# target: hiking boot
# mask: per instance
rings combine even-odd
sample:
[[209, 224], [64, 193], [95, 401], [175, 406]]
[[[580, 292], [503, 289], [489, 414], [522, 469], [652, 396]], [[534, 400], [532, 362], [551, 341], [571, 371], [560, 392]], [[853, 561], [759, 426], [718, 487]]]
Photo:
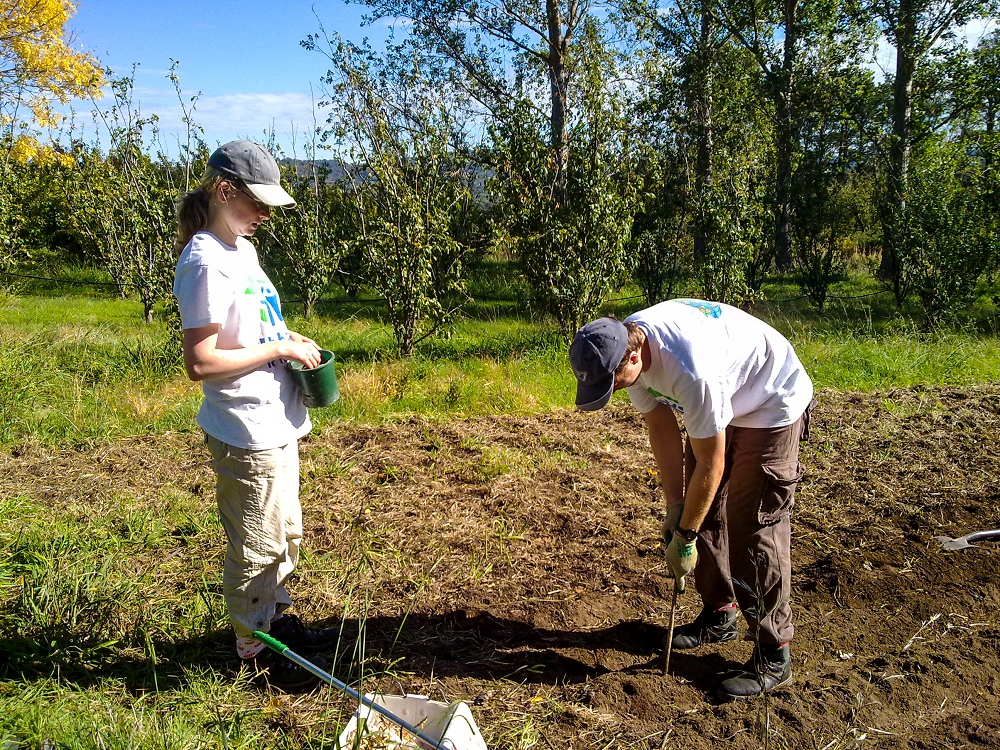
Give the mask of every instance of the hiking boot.
[[285, 613], [277, 620], [271, 623], [268, 634], [285, 645], [293, 651], [300, 653], [316, 652], [325, 650], [336, 644], [340, 635], [340, 628], [309, 629], [296, 615]]
[[777, 690], [791, 684], [792, 680], [790, 649], [787, 643], [782, 646], [756, 646], [750, 659], [741, 670], [731, 673], [721, 684], [717, 692], [720, 699], [727, 700], [747, 700], [757, 696]]
[[[308, 688], [319, 682], [319, 678], [301, 666], [274, 652], [269, 649], [265, 649], [253, 657], [242, 661], [250, 671], [252, 680], [263, 682], [286, 691]], [[322, 657], [313, 657], [310, 661], [325, 671], [328, 667], [328, 662]]]
[[738, 635], [737, 621], [739, 609], [733, 606], [720, 611], [716, 610], [703, 609], [693, 622], [675, 628], [673, 638], [673, 650], [688, 650], [706, 644], [727, 642], [736, 639]]

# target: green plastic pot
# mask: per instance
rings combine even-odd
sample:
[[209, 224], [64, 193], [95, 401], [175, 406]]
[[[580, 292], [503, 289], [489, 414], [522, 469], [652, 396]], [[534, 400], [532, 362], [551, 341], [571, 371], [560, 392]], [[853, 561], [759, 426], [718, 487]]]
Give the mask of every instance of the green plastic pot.
[[303, 364], [296, 361], [289, 361], [288, 366], [294, 381], [302, 393], [303, 403], [310, 408], [324, 407], [332, 404], [339, 399], [339, 390], [336, 375], [333, 351], [321, 350], [321, 363], [314, 368], [306, 368]]

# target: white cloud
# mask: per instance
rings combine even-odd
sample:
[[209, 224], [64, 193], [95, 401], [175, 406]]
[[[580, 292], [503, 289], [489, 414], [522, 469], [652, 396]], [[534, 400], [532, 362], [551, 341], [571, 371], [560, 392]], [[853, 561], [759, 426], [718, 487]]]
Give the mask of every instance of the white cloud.
[[[307, 132], [313, 127], [313, 104], [309, 93], [290, 92], [286, 93], [252, 93], [223, 95], [203, 98], [198, 100], [194, 119], [204, 127], [206, 132], [228, 133], [235, 137], [241, 135], [258, 135], [272, 128], [278, 133]], [[179, 104], [175, 111], [177, 122], [181, 121]]]
[[[958, 40], [967, 48], [974, 48], [988, 34], [997, 28], [997, 20], [990, 18], [979, 18], [973, 20], [961, 27], [957, 28], [955, 33]], [[884, 36], [880, 36], [873, 60], [870, 65], [879, 80], [894, 75], [895, 69], [895, 49]]]
[[992, 18], [981, 18], [974, 19], [958, 30], [957, 35], [963, 42], [966, 47], [973, 48], [987, 35], [997, 28], [996, 20]]
[[[286, 92], [282, 93], [241, 93], [198, 97], [192, 119], [204, 129], [204, 138], [210, 148], [230, 140], [246, 137], [259, 141], [273, 128], [277, 141], [286, 153], [291, 153], [294, 140], [301, 155], [306, 137], [313, 127], [313, 102], [309, 92]], [[143, 116], [157, 115], [161, 146], [171, 155], [178, 154], [178, 144], [184, 142], [186, 133], [181, 106], [175, 92], [168, 88], [137, 86], [133, 93], [133, 102]], [[88, 113], [77, 121], [86, 125], [85, 139], [90, 140], [94, 133]], [[186, 105], [190, 106], [190, 98], [195, 92], [182, 91]], [[110, 96], [98, 102], [103, 110], [110, 106]], [[326, 114], [320, 110], [316, 116], [317, 123], [322, 125]], [[106, 146], [106, 134], [100, 133], [99, 140]]]

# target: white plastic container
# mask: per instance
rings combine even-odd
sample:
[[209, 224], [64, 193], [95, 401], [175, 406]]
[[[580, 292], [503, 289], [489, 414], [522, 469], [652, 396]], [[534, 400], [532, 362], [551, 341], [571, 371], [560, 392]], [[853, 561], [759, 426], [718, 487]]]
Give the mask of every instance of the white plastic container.
[[[420, 695], [396, 695], [366, 694], [366, 699], [381, 706], [413, 726], [448, 750], [488, 750], [467, 704], [461, 701], [448, 704]], [[338, 739], [341, 750], [427, 750], [431, 747], [367, 706], [361, 703]]]

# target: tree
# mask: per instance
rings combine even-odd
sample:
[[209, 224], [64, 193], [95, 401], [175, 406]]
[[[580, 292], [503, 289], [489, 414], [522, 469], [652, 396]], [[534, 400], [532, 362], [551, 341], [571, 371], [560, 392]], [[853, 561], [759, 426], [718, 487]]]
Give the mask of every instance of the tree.
[[[658, 187], [647, 186], [643, 194], [659, 193], [660, 206], [682, 206], [692, 245], [693, 275], [703, 296], [745, 306], [754, 302], [773, 257], [772, 222], [767, 201], [773, 161], [773, 128], [769, 108], [761, 103], [759, 69], [746, 50], [732, 41], [731, 36], [715, 21], [709, 3], [698, 0], [682, 0], [661, 8], [655, 3], [628, 6], [628, 16], [635, 21], [650, 58], [641, 77], [647, 90], [642, 116], [633, 118], [642, 131], [635, 139], [656, 149], [662, 158], [675, 162]], [[637, 216], [637, 231], [646, 232], [648, 218], [644, 211]], [[668, 247], [678, 243], [666, 234], [659, 242]], [[649, 258], [639, 257], [643, 265], [649, 265]]]
[[[793, 172], [799, 149], [799, 85], [804, 59], [817, 47], [836, 51], [841, 58], [846, 51], [856, 51], [867, 48], [870, 32], [866, 25], [857, 23], [858, 17], [848, 3], [838, 0], [826, 3], [803, 4], [798, 0], [734, 0], [712, 3], [710, 11], [720, 24], [748, 53], [761, 72], [763, 87], [772, 107], [774, 147], [773, 205], [774, 257], [779, 270], [787, 270], [792, 264]], [[831, 67], [836, 68], [840, 62], [833, 58]]]
[[684, 155], [679, 144], [672, 148], [667, 144], [651, 145], [646, 149], [637, 149], [636, 160], [642, 180], [638, 195], [628, 251], [635, 257], [635, 277], [649, 306], [674, 296], [674, 292], [686, 272], [685, 261], [692, 251], [689, 242], [690, 224], [690, 190], [686, 179]]
[[793, 175], [792, 223], [793, 235], [793, 261], [803, 290], [821, 311], [824, 307], [831, 284], [843, 275], [847, 250], [858, 245], [875, 228], [871, 208], [873, 196], [869, 187], [879, 124], [878, 94], [872, 71], [858, 63], [855, 50], [845, 49], [842, 41], [835, 38], [818, 41], [804, 56], [797, 94], [800, 115], [798, 125], [799, 153]]
[[346, 193], [350, 188], [342, 182], [334, 181], [330, 163], [316, 159], [317, 143], [314, 137], [308, 146], [307, 157], [303, 162], [295, 158], [284, 161], [281, 167], [282, 181], [296, 202], [295, 208], [275, 211], [266, 227], [270, 249], [275, 251], [284, 274], [289, 277], [302, 302], [304, 316], [310, 318], [318, 301], [334, 279], [341, 258], [348, 243], [348, 225], [350, 214]]
[[[410, 40], [463, 95], [455, 101], [483, 123], [489, 135], [489, 155], [481, 168], [516, 181], [498, 192], [496, 233], [499, 241], [509, 242], [522, 259], [524, 274], [564, 331], [594, 311], [612, 286], [622, 280], [625, 258], [618, 241], [627, 239], [628, 226], [620, 223], [623, 195], [617, 191], [621, 183], [598, 178], [594, 168], [609, 170], [615, 165], [606, 159], [610, 151], [581, 135], [597, 122], [585, 109], [598, 101], [588, 79], [596, 75], [592, 60], [613, 61], [612, 48], [601, 39], [604, 24], [597, 14], [598, 3], [593, 0], [490, 0], [458, 4], [449, 0], [374, 0], [372, 17], [409, 20]], [[595, 286], [570, 283], [572, 265], [582, 268], [583, 257], [607, 257], [596, 253], [602, 247], [615, 253], [615, 263], [600, 270], [607, 275]], [[576, 170], [581, 183], [599, 187], [574, 206]], [[617, 64], [599, 73], [607, 84], [614, 80]], [[615, 93], [620, 97], [627, 89], [619, 84]]]
[[[570, 124], [569, 110], [573, 96], [572, 65], [574, 37], [597, 3], [593, 0], [486, 0], [470, 3], [447, 0], [363, 0], [373, 8], [373, 18], [399, 18], [412, 22], [411, 33], [416, 42], [454, 67], [455, 78], [491, 118], [509, 121], [524, 106], [545, 116], [548, 124], [548, 144], [554, 164], [551, 193], [558, 206], [566, 201], [568, 176], [572, 159], [568, 139]], [[541, 96], [527, 96], [524, 87], [531, 84], [524, 77], [529, 68], [537, 71], [547, 91]], [[521, 60], [525, 65], [513, 79], [508, 75], [511, 60]]]
[[[637, 184], [635, 162], [625, 139], [627, 99], [613, 82], [617, 68], [614, 51], [606, 44], [600, 25], [593, 19], [586, 20], [572, 61], [577, 97], [568, 113], [571, 123], [565, 144], [573, 156], [573, 169], [562, 175], [559, 160], [553, 159], [542, 122], [529, 106], [521, 105], [519, 116], [492, 121], [489, 139], [494, 160], [492, 186], [499, 200], [495, 210], [499, 242], [511, 246], [522, 260], [522, 270], [541, 306], [553, 315], [567, 341], [593, 315], [609, 292], [620, 287], [632, 267], [629, 243]], [[563, 195], [555, 197], [552, 186], [564, 177]]]
[[6, 189], [0, 190], [0, 269], [11, 268], [22, 263], [43, 263], [60, 258], [60, 253], [71, 255], [80, 260], [83, 256], [79, 235], [73, 230], [71, 217], [74, 209], [66, 190], [74, 164], [73, 156], [53, 148], [33, 148], [18, 153], [6, 166]]
[[73, 97], [97, 96], [104, 81], [103, 71], [91, 55], [74, 50], [64, 28], [76, 7], [72, 0], [36, 0], [30, 3], [6, 2], [0, 10], [0, 111], [9, 133], [16, 135], [19, 129], [31, 124], [31, 119], [44, 127], [55, 121], [51, 106], [53, 99], [66, 104]]
[[76, 217], [83, 234], [88, 237], [95, 252], [124, 296], [133, 289], [143, 303], [145, 321], [152, 322], [154, 305], [158, 302], [173, 299], [170, 293], [173, 276], [174, 260], [171, 250], [174, 227], [173, 199], [180, 193], [171, 164], [163, 156], [155, 160], [145, 152], [144, 136], [156, 127], [156, 116], [143, 117], [133, 102], [133, 77], [122, 77], [112, 80], [113, 105], [106, 112], [95, 110], [94, 115], [105, 127], [109, 140], [107, 155], [102, 155], [99, 145], [79, 146], [75, 154], [77, 161], [76, 178], [73, 191], [77, 206]]
[[41, 144], [39, 127], [48, 128], [58, 123], [52, 108], [53, 99], [66, 104], [72, 97], [99, 96], [104, 79], [102, 70], [92, 56], [72, 49], [64, 27], [76, 6], [69, 0], [37, 0], [31, 3], [7, 2], [0, 9], [0, 151], [0, 245], [5, 249], [0, 264], [9, 264], [22, 255], [21, 230], [37, 228], [37, 217], [29, 217], [13, 198], [26, 187], [24, 180], [35, 182], [40, 168], [47, 170], [66, 158], [59, 148]]
[[670, 129], [685, 133], [693, 151], [693, 251], [696, 264], [703, 262], [711, 251], [706, 210], [708, 197], [713, 187], [715, 161], [716, 95], [717, 76], [726, 72], [721, 69], [723, 51], [728, 42], [727, 36], [719, 27], [712, 15], [709, 0], [680, 0], [663, 8], [655, 0], [650, 3], [641, 0], [633, 5], [638, 18], [646, 20], [640, 27], [640, 35], [649, 34], [652, 44], [667, 58], [657, 86], [660, 91], [677, 86], [677, 100], [661, 99], [660, 109]]
[[883, 31], [895, 50], [896, 56], [890, 112], [889, 156], [886, 177], [883, 213], [883, 245], [880, 268], [880, 275], [891, 284], [900, 305], [904, 299], [903, 272], [900, 263], [900, 253], [905, 225], [906, 203], [910, 177], [910, 161], [915, 143], [913, 113], [915, 77], [937, 44], [952, 37], [956, 28], [975, 17], [993, 12], [997, 6], [995, 0], [873, 0], [870, 7], [883, 26]]
[[998, 129], [998, 115], [1000, 111], [1000, 31], [994, 31], [982, 39], [964, 61], [962, 78], [965, 85], [959, 88], [960, 93], [953, 107], [961, 111], [960, 128], [961, 138], [982, 160], [983, 173], [988, 177], [985, 199], [995, 211], [1000, 209], [1000, 194], [998, 190], [996, 170], [1000, 164], [1000, 133]]
[[448, 90], [441, 79], [426, 75], [422, 59], [405, 46], [381, 59], [370, 50], [341, 40], [312, 37], [310, 45], [326, 55], [332, 67], [323, 80], [330, 106], [328, 142], [342, 153], [347, 175], [347, 196], [353, 218], [354, 244], [364, 255], [365, 283], [385, 298], [389, 317], [400, 354], [410, 356], [418, 342], [436, 332], [457, 313], [464, 288], [463, 266], [466, 250], [451, 233], [456, 218], [468, 205], [474, 173], [463, 154], [464, 138]]
[[977, 284], [986, 270], [994, 266], [1000, 241], [1000, 223], [987, 198], [995, 176], [983, 171], [981, 160], [969, 156], [961, 144], [927, 141], [915, 153], [899, 241], [901, 265], [907, 276], [908, 287], [912, 288], [921, 302], [928, 325], [933, 327], [959, 316], [975, 300]]

